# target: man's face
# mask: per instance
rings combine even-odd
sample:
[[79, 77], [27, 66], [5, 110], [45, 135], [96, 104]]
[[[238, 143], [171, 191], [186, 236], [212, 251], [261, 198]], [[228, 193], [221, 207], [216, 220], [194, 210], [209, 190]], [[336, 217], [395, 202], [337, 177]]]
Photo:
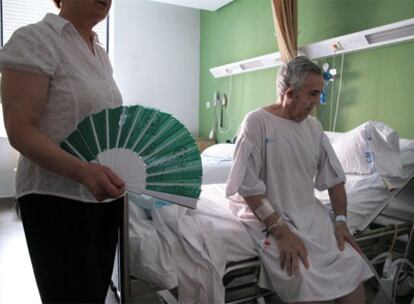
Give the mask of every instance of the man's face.
[[291, 102], [287, 105], [291, 118], [292, 119], [298, 122], [300, 122], [307, 118], [307, 117], [311, 112], [314, 106], [318, 105], [320, 100], [320, 95], [323, 89], [324, 83], [322, 76], [314, 73], [309, 73], [306, 77], [301, 88], [297, 91], [292, 90], [288, 93], [288, 97], [291, 98]]

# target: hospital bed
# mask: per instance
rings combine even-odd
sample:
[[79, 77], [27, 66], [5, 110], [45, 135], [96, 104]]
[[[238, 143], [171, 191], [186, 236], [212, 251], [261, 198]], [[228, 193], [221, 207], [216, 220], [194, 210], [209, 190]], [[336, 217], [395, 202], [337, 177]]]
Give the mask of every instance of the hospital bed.
[[[271, 292], [257, 287], [257, 276], [260, 266], [253, 242], [242, 223], [233, 216], [229, 207], [229, 203], [224, 194], [224, 184], [230, 169], [233, 144], [220, 144], [205, 150], [202, 156], [204, 177], [201, 197], [196, 210], [189, 210], [176, 206], [170, 206], [159, 209], [143, 210], [132, 204], [125, 204], [125, 219], [129, 218], [121, 234], [123, 241], [121, 245], [121, 275], [112, 281], [120, 281], [120, 297], [125, 302], [140, 294], [158, 292], [163, 301], [169, 303], [177, 303], [177, 295], [180, 291], [174, 286], [179, 284], [178, 273], [187, 266], [177, 265], [187, 258], [193, 261], [203, 260], [204, 264], [212, 264], [211, 268], [222, 281], [225, 288], [225, 303], [240, 303], [271, 296]], [[369, 174], [347, 174], [347, 189], [349, 226], [366, 255], [370, 259], [387, 250], [392, 246], [397, 253], [404, 250], [404, 246], [398, 247], [396, 244], [411, 232], [414, 215], [407, 212], [407, 208], [412, 211], [408, 204], [411, 198], [414, 202], [414, 197], [406, 199], [395, 206], [395, 196], [399, 191], [391, 188], [400, 189], [414, 176], [414, 141], [400, 140], [399, 144], [401, 149], [399, 157], [405, 152], [400, 175], [391, 177], [382, 176], [376, 171]], [[316, 196], [329, 209], [329, 200], [327, 192], [315, 192]], [[205, 265], [188, 265], [188, 271], [196, 271]], [[182, 231], [194, 230], [189, 236], [178, 236]], [[174, 255], [184, 255], [181, 260], [174, 259]], [[182, 247], [175, 252], [176, 246]], [[336, 136], [329, 134], [330, 139]]]

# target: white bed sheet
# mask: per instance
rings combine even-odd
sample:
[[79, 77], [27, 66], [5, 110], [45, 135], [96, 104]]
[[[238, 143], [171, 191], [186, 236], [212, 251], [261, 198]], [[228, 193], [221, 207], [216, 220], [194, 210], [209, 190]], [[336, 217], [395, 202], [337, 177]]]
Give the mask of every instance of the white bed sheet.
[[[130, 239], [132, 251], [130, 255], [131, 259], [131, 272], [134, 276], [141, 277], [137, 271], [139, 269], [148, 268], [148, 264], [151, 257], [157, 264], [153, 269], [159, 274], [163, 268], [171, 273], [173, 268], [167, 263], [173, 263], [173, 259], [168, 256], [159, 254], [160, 248], [164, 246], [164, 252], [171, 252], [177, 240], [176, 236], [171, 234], [171, 232], [177, 232], [177, 227], [170, 229], [165, 228], [181, 224], [182, 230], [186, 230], [184, 225], [192, 225], [187, 222], [195, 222], [197, 227], [201, 234], [214, 234], [218, 241], [226, 252], [226, 263], [232, 261], [237, 261], [255, 256], [254, 250], [254, 244], [249, 234], [242, 223], [235, 217], [231, 213], [228, 200], [225, 196], [225, 184], [211, 184], [202, 186], [202, 192], [196, 209], [194, 210], [174, 205], [152, 210], [148, 210], [146, 215], [142, 208], [138, 207], [134, 204], [130, 203]], [[198, 250], [203, 250], [202, 246], [192, 241], [190, 236], [185, 236], [187, 243]], [[157, 249], [155, 255], [146, 252]], [[137, 259], [141, 256], [145, 260], [141, 262]], [[210, 248], [211, 252], [215, 251], [215, 248]], [[147, 274], [147, 278], [155, 275]], [[148, 213], [152, 220], [148, 219]], [[185, 234], [187, 231], [179, 231]], [[193, 236], [196, 232], [192, 231]], [[170, 284], [161, 284], [167, 286]]]
[[256, 256], [254, 243], [250, 235], [245, 228], [242, 222], [232, 215], [229, 205], [229, 201], [225, 196], [225, 183], [219, 184], [202, 185], [202, 192], [196, 210], [188, 210], [187, 214], [193, 217], [206, 219], [210, 219], [218, 238], [220, 238], [226, 253], [226, 263], [229, 262], [238, 261]]
[[[193, 210], [174, 205], [152, 210], [145, 212], [139, 207], [130, 203], [130, 272], [133, 276], [167, 289], [174, 287], [174, 283], [179, 285], [180, 302], [187, 303], [223, 303], [225, 290], [222, 281], [227, 263], [257, 256], [253, 241], [242, 223], [231, 214], [228, 201], [224, 195], [225, 184], [213, 184], [203, 186], [197, 209]], [[152, 220], [147, 219], [149, 214]]]
[[[232, 215], [228, 200], [225, 196], [225, 183], [203, 185], [197, 208], [193, 210], [173, 205], [149, 211], [153, 219], [149, 222], [143, 211], [135, 211], [131, 213], [130, 223], [132, 240], [130, 249], [131, 265], [131, 273], [138, 277], [156, 284], [165, 288], [170, 288], [176, 283], [184, 282], [186, 288], [181, 293], [189, 292], [183, 298], [188, 300], [196, 297], [198, 302], [205, 301], [209, 302], [220, 303], [224, 292], [221, 279], [225, 272], [225, 266], [228, 262], [239, 261], [257, 256], [256, 247], [253, 241], [242, 222]], [[380, 176], [372, 173], [372, 175], [347, 175], [346, 192], [347, 190], [349, 226], [353, 232], [359, 227], [366, 215], [371, 213], [387, 198], [391, 195]], [[320, 192], [316, 191], [315, 195], [325, 205], [329, 205], [329, 199], [327, 191]], [[414, 173], [414, 165], [406, 173], [406, 177]], [[192, 290], [199, 290], [195, 296]]]

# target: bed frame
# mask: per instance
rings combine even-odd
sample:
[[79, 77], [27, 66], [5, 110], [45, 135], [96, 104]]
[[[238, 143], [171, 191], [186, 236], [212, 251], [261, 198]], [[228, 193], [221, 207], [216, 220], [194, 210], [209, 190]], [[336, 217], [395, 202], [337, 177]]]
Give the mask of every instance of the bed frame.
[[[117, 266], [119, 273], [118, 277], [113, 276], [112, 289], [115, 293], [120, 303], [131, 303], [132, 297], [146, 293], [158, 294], [161, 302], [171, 304], [178, 303], [178, 293], [176, 288], [172, 290], [160, 290], [158, 287], [136, 278], [131, 277], [129, 271], [129, 244], [128, 197], [125, 196], [123, 207], [123, 214], [120, 227]], [[226, 289], [225, 299], [225, 303], [237, 304], [249, 301], [255, 301], [258, 303], [265, 303], [265, 298], [278, 296], [268, 290], [262, 289], [257, 286], [260, 263], [259, 258], [253, 258], [242, 261], [227, 263], [225, 274], [223, 278], [223, 283]], [[409, 257], [413, 258], [414, 254], [413, 242], [410, 244], [405, 243], [401, 246], [396, 246], [396, 241], [402, 236], [408, 236], [413, 228], [413, 223], [402, 222], [397, 224], [384, 225], [372, 223], [368, 228], [363, 231], [358, 231], [354, 236], [366, 256], [371, 259], [378, 255], [391, 249], [396, 254], [402, 254], [406, 246], [411, 246], [410, 250]]]

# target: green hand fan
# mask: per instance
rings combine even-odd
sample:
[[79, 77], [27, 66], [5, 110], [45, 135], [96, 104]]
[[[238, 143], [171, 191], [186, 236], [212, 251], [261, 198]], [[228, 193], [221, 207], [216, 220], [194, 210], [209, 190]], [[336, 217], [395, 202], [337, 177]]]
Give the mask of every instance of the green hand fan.
[[77, 125], [77, 129], [73, 132], [61, 143], [61, 147], [65, 150], [81, 159], [89, 162], [94, 161], [111, 168], [114, 173], [124, 180], [127, 190], [131, 196], [138, 196], [142, 194], [191, 208], [195, 208], [201, 189], [202, 171], [201, 160], [198, 149], [192, 136], [183, 124], [169, 114], [153, 109], [136, 105], [134, 106], [124, 106], [105, 110], [87, 117]]

